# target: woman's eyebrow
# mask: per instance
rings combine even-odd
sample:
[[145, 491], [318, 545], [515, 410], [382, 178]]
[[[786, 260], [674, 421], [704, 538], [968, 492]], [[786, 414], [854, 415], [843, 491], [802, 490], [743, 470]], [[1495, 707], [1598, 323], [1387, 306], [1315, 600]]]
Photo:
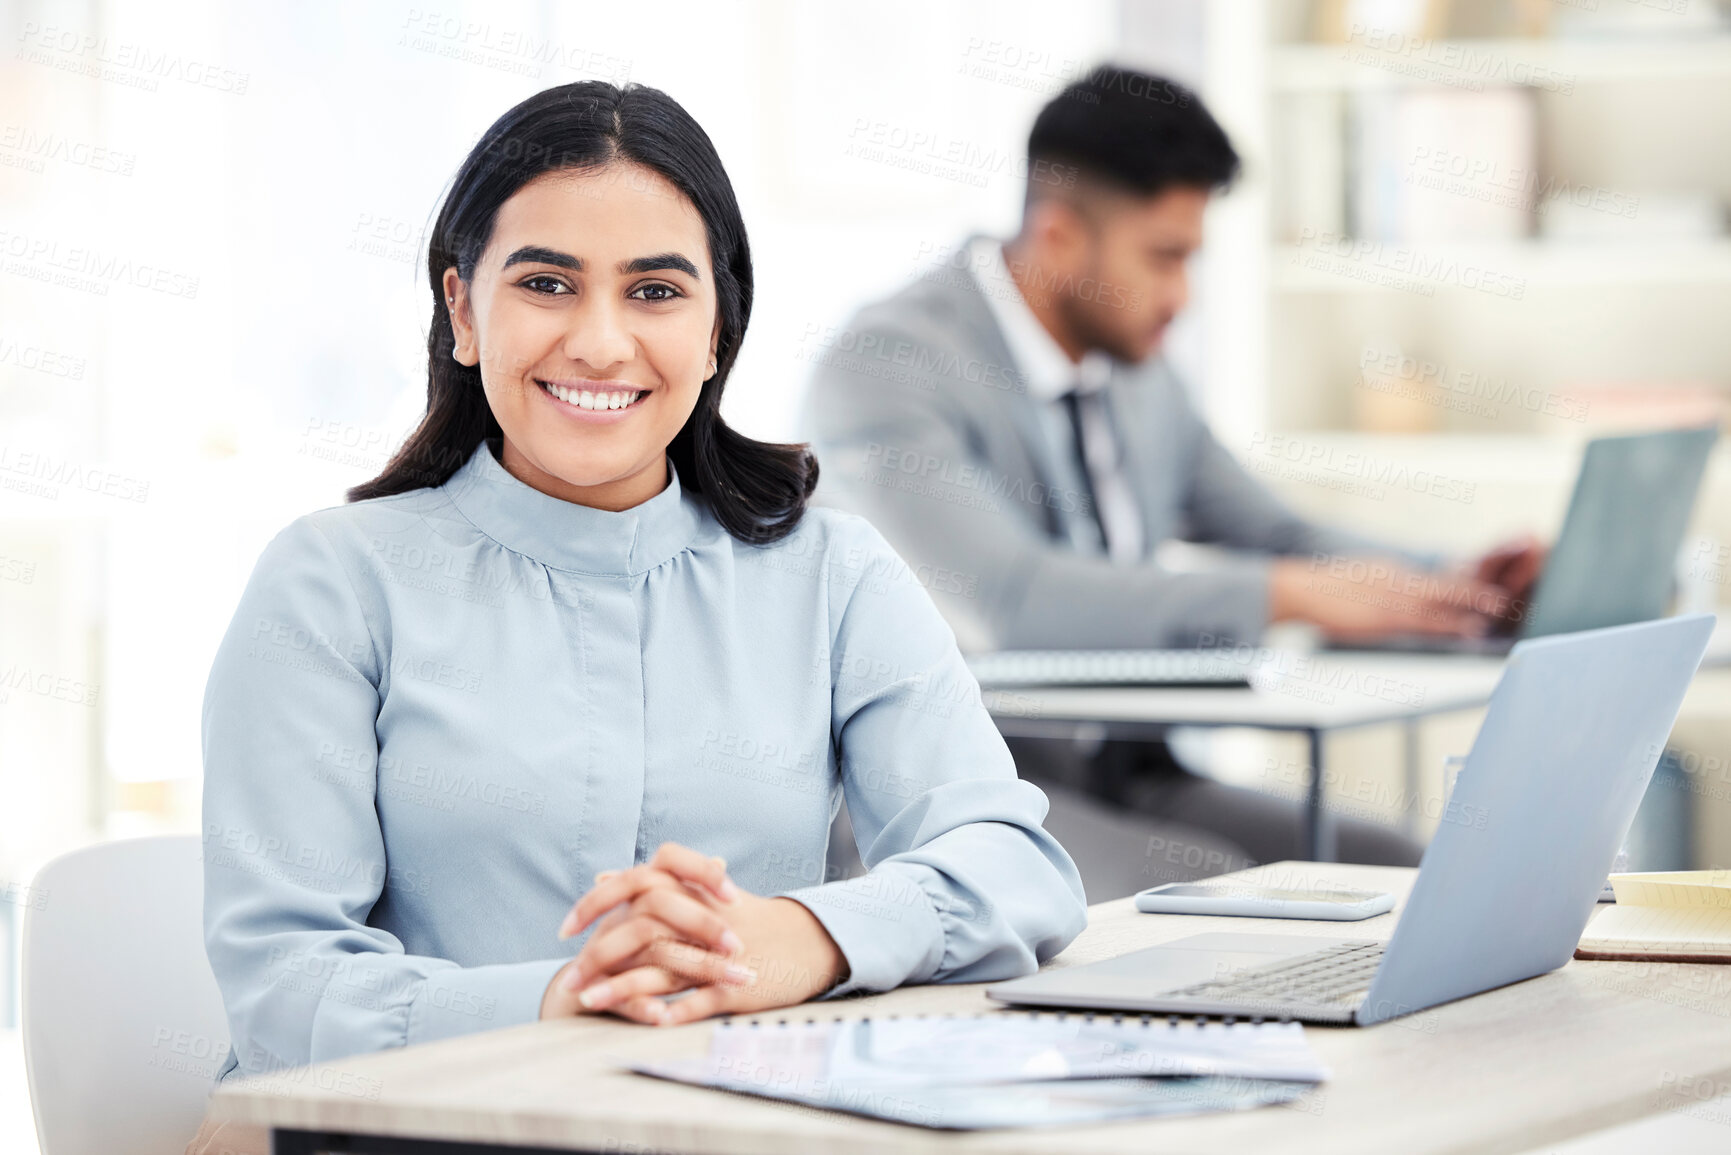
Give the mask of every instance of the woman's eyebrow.
[[578, 271], [583, 270], [583, 263], [581, 259], [555, 250], [539, 246], [523, 246], [512, 252], [505, 260], [502, 267], [507, 268], [519, 263], [543, 263]]
[[692, 261], [677, 252], [667, 252], [650, 256], [637, 258], [620, 263], [617, 267], [619, 274], [624, 275], [667, 269], [680, 271], [695, 279], [701, 280], [698, 270]]
[[[697, 280], [701, 279], [698, 269], [692, 261], [675, 251], [621, 261], [616, 267], [621, 276], [645, 272], [670, 269], [682, 272]], [[520, 263], [543, 263], [582, 272], [585, 263], [579, 258], [541, 246], [523, 246], [512, 252], [505, 260], [502, 267], [507, 268]]]

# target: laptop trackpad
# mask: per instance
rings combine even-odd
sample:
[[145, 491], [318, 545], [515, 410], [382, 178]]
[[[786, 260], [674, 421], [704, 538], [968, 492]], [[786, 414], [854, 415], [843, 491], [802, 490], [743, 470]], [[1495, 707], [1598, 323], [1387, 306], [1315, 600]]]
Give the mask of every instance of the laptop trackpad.
[[1081, 966], [1050, 969], [992, 989], [992, 993], [1009, 996], [1011, 1000], [1036, 1002], [1042, 997], [1085, 1000], [1146, 999], [1165, 992], [1232, 977], [1236, 973], [1358, 940], [1275, 934], [1213, 932], [1186, 937], [1161, 946], [1139, 950], [1115, 958]]
[[1239, 972], [1266, 966], [1284, 959], [1327, 949], [1348, 940], [1293, 935], [1219, 932], [1194, 935], [1099, 963], [1088, 969], [1095, 974], [1136, 979], [1144, 991], [1165, 990], [1228, 978]]

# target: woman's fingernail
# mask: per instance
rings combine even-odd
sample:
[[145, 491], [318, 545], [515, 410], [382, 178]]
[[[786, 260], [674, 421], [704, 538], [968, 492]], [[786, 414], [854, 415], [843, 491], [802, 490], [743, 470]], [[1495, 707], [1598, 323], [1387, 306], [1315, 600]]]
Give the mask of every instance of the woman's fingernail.
[[666, 1003], [659, 1000], [651, 1000], [647, 1006], [648, 1012], [657, 1025], [665, 1024], [671, 1014], [671, 1010]]
[[754, 969], [738, 964], [728, 964], [725, 969], [724, 974], [726, 981], [739, 985], [748, 985], [755, 981], [757, 975]]
[[724, 876], [718, 888], [718, 892], [723, 900], [731, 902], [738, 898], [739, 890], [730, 878]]
[[731, 955], [742, 952], [744, 948], [743, 940], [731, 929], [727, 929], [721, 937], [720, 945], [724, 953]]
[[572, 967], [566, 973], [561, 982], [562, 987], [567, 990], [573, 990], [584, 984], [584, 979], [581, 969], [577, 967]]
[[576, 931], [576, 915], [574, 911], [567, 915], [560, 925], [557, 936], [561, 940], [571, 937]]
[[612, 1001], [613, 993], [610, 983], [602, 982], [583, 990], [578, 997], [579, 1003], [586, 1009], [594, 1010], [604, 1007]]
[[596, 884], [600, 884], [618, 876], [619, 871], [615, 870], [606, 870], [596, 874], [594, 880]]

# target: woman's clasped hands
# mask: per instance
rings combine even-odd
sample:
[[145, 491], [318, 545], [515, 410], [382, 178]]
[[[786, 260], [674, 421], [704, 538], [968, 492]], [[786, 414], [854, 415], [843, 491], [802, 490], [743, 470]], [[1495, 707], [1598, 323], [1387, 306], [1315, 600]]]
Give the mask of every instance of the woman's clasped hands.
[[721, 1014], [757, 1011], [804, 1002], [830, 989], [849, 975], [845, 957], [819, 921], [805, 906], [790, 898], [760, 896], [740, 889], [728, 876], [724, 860], [668, 842], [645, 864], [597, 874], [594, 886], [575, 903], [558, 934], [567, 939], [595, 927], [580, 953], [557, 972], [542, 996], [541, 1019], [606, 1011], [645, 1024], [674, 1025]]

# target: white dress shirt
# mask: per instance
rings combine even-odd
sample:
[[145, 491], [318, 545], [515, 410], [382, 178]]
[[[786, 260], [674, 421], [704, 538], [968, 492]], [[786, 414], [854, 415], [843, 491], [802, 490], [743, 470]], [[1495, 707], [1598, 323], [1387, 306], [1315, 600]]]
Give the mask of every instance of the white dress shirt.
[[[1067, 519], [1071, 542], [1080, 550], [1106, 553], [1114, 562], [1133, 563], [1143, 559], [1145, 546], [1142, 522], [1124, 469], [1119, 440], [1114, 434], [1102, 391], [1112, 377], [1111, 357], [1099, 350], [1089, 350], [1078, 362], [1071, 359], [1030, 309], [1011, 275], [999, 240], [977, 236], [970, 244], [970, 266], [982, 286], [986, 302], [1025, 381], [1029, 397], [1038, 403], [1044, 426], [1057, 460], [1074, 463], [1076, 483], [1086, 477], [1098, 508], [1099, 521], [1077, 516]], [[1073, 426], [1063, 398], [1070, 391], [1076, 391], [1085, 461], [1076, 461]], [[1102, 526], [1107, 540], [1099, 540]]]

